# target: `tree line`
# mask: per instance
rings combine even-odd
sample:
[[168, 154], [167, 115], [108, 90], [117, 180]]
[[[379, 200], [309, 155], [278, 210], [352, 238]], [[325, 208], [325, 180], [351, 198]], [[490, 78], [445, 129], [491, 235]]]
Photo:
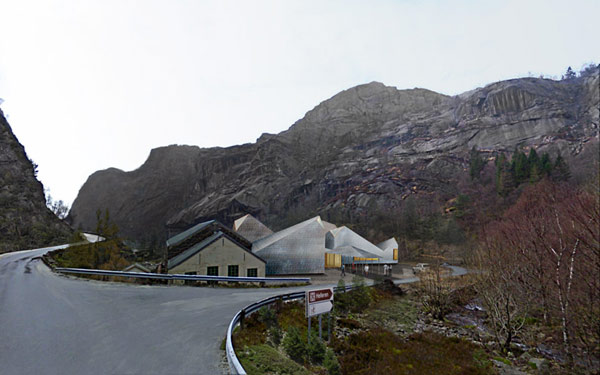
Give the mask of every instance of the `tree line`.
[[[495, 158], [495, 180], [497, 193], [501, 196], [506, 196], [521, 184], [526, 183], [535, 183], [545, 178], [549, 178], [555, 181], [568, 181], [571, 176], [570, 170], [567, 164], [559, 153], [554, 161], [546, 151], [540, 157], [535, 149], [532, 148], [528, 154], [518, 149], [513, 154], [510, 161], [504, 153], [497, 154]], [[478, 179], [486, 163], [478, 150], [474, 146], [470, 153], [470, 173], [471, 179]]]

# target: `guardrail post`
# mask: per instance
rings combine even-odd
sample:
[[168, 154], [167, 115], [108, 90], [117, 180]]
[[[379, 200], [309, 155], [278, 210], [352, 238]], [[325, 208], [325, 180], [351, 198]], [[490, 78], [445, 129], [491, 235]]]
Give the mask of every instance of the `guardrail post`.
[[244, 328], [244, 322], [245, 314], [245, 310], [241, 310], [240, 319], [240, 329], [243, 330]]

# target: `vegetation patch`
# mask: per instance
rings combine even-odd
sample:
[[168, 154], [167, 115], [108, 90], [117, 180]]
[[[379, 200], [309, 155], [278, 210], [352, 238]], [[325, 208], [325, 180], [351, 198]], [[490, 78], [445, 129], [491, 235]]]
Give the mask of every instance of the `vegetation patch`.
[[246, 347], [242, 350], [238, 350], [236, 353], [245, 370], [249, 375], [276, 374], [312, 374], [306, 368], [283, 355], [275, 348], [269, 345], [251, 345]]
[[478, 347], [464, 340], [446, 337], [435, 333], [429, 333], [413, 334], [406, 340], [388, 331], [380, 329], [374, 329], [369, 331], [351, 335], [345, 340], [336, 340], [335, 351], [342, 354], [338, 357], [340, 361], [343, 374], [487, 374], [494, 373], [488, 364], [483, 364], [475, 358], [476, 351]]

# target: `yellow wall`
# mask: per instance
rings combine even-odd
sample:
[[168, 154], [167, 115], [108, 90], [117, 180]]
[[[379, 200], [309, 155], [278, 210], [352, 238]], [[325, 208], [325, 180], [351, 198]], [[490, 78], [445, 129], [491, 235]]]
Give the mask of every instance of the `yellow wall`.
[[257, 277], [265, 277], [265, 263], [243, 249], [228, 239], [222, 237], [185, 261], [177, 266], [169, 269], [169, 274], [184, 274], [187, 272], [195, 272], [199, 275], [207, 275], [207, 267], [212, 266], [219, 266], [219, 276], [228, 276], [228, 265], [238, 265], [239, 272], [238, 276], [243, 277], [247, 277], [247, 268], [257, 268]]
[[341, 255], [339, 254], [335, 254], [325, 253], [325, 268], [337, 268], [341, 267]]

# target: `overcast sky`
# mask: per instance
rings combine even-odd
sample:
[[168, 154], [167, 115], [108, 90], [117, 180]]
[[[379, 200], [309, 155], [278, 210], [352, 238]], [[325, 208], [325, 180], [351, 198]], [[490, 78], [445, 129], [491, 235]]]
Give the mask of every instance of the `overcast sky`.
[[560, 76], [569, 65], [578, 71], [586, 62], [600, 62], [597, 25], [600, 6], [599, 0], [481, 1], [289, 1], [72, 0], [59, 1], [0, 0], [0, 98], [5, 99], [1, 107], [30, 158], [39, 164], [39, 178], [54, 197], [71, 204], [90, 173], [110, 167], [133, 171], [144, 162], [152, 148], [173, 144], [186, 144], [210, 147], [254, 142], [263, 132], [277, 133], [288, 128], [314, 106], [345, 89], [375, 80], [400, 89], [421, 87], [452, 95], [503, 79], [534, 75]]

